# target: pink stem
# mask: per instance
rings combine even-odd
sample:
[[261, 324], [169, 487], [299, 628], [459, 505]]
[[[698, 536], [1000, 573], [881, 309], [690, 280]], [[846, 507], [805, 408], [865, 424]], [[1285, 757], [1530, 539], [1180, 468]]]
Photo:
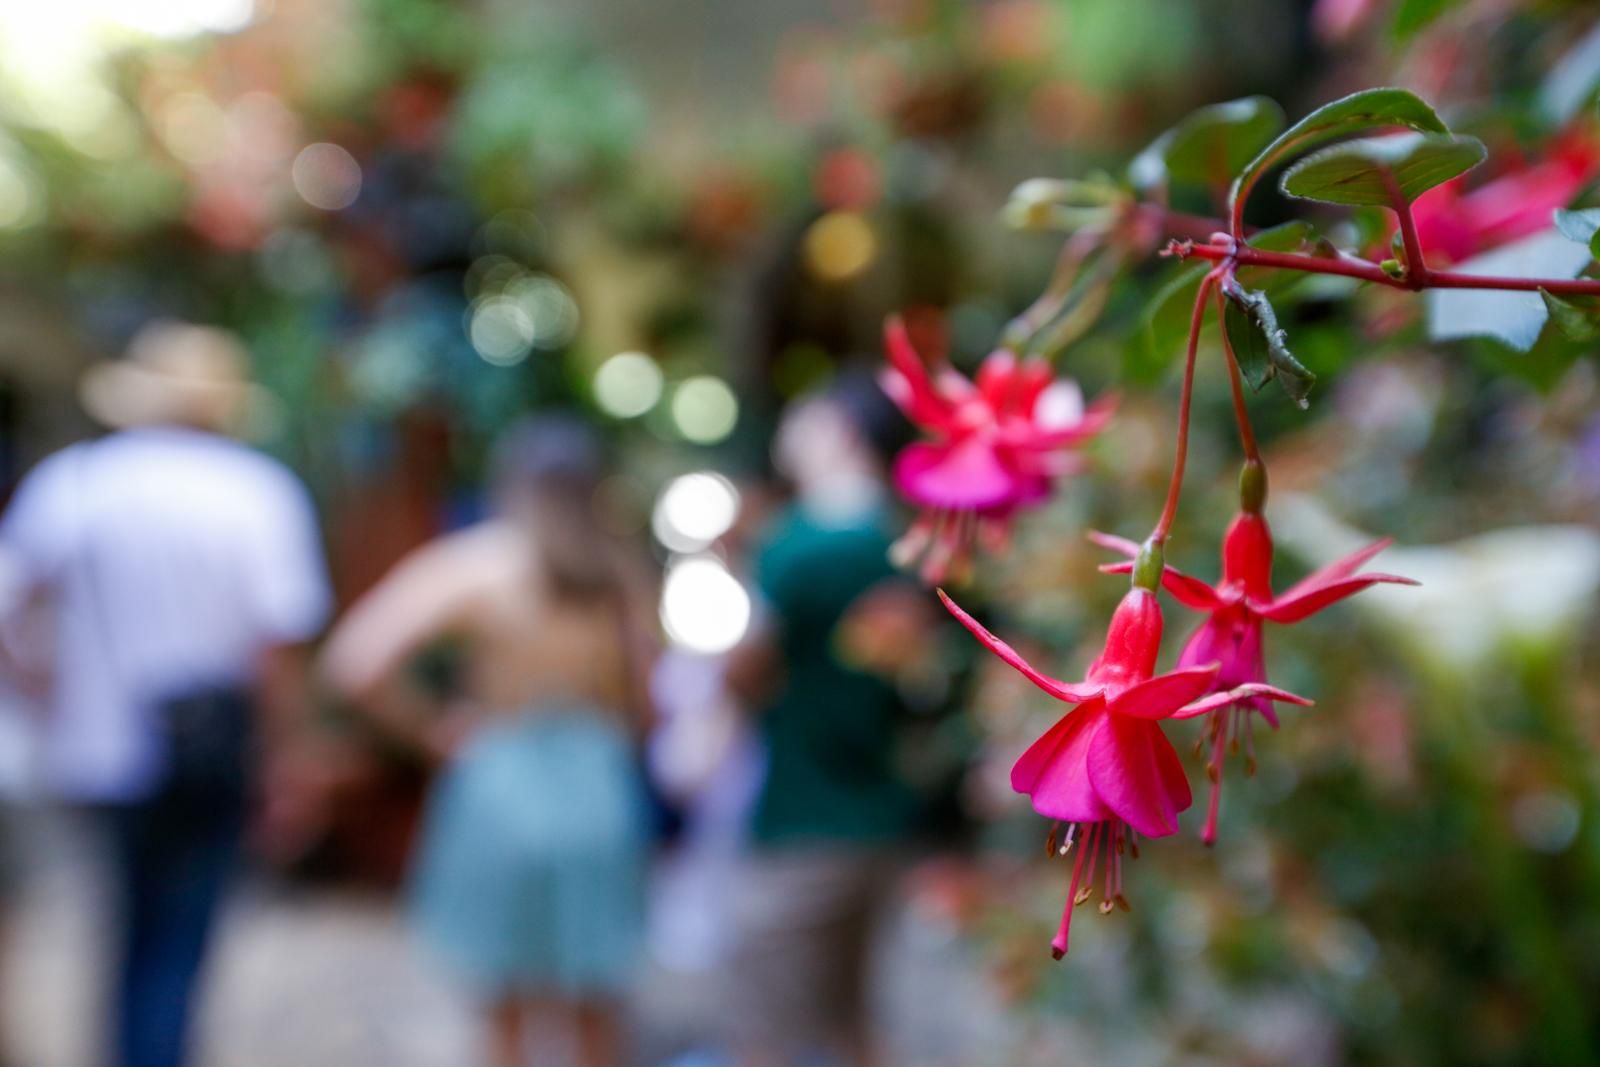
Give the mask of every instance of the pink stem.
[[1427, 287], [1430, 273], [1423, 256], [1410, 202], [1404, 195], [1391, 171], [1384, 167], [1382, 174], [1391, 203], [1392, 210], [1396, 214], [1406, 257], [1406, 274], [1405, 281], [1410, 288], [1419, 289]]
[[[1192, 256], [1216, 262], [1231, 260], [1239, 266], [1278, 268], [1313, 273], [1346, 276], [1401, 289], [1415, 288], [1408, 281], [1392, 277], [1376, 264], [1358, 257], [1342, 256], [1338, 259], [1300, 254], [1270, 252], [1241, 244], [1231, 247], [1197, 244], [1178, 253], [1183, 257]], [[1600, 295], [1600, 279], [1531, 278], [1466, 274], [1429, 270], [1422, 288], [1521, 291], [1545, 290], [1555, 295]]]
[[1214, 270], [1202, 280], [1192, 310], [1180, 404], [1175, 457], [1167, 496], [1163, 510], [1151, 536], [1157, 544], [1165, 543], [1175, 518], [1186, 465], [1188, 434], [1197, 348], [1208, 296], [1218, 277]]

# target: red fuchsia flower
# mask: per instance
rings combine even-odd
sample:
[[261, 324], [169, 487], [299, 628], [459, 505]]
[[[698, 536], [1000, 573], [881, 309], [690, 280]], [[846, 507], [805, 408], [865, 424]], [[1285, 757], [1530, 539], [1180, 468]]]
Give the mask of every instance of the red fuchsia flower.
[[1156, 593], [1137, 584], [1123, 599], [1112, 617], [1103, 650], [1079, 685], [1044, 675], [940, 592], [946, 607], [980, 642], [1050, 695], [1078, 707], [1068, 712], [1019, 758], [1010, 775], [1013, 789], [1030, 797], [1035, 811], [1058, 822], [1048, 848], [1056, 853], [1056, 830], [1067, 823], [1062, 856], [1081, 840], [1060, 925], [1051, 946], [1057, 960], [1067, 952], [1072, 911], [1091, 895], [1097, 868], [1103, 869], [1101, 913], [1128, 906], [1122, 891], [1122, 857], [1127, 849], [1137, 858], [1137, 836], [1160, 837], [1176, 833], [1178, 816], [1193, 800], [1180, 760], [1158, 724], [1162, 719], [1200, 716], [1234, 700], [1259, 698], [1309, 703], [1301, 698], [1258, 682], [1213, 694], [1219, 664], [1187, 665], [1160, 675], [1154, 673], [1162, 632], [1162, 617]]
[[1082, 460], [1076, 449], [1107, 425], [1116, 400], [1103, 398], [1086, 411], [1079, 386], [1068, 378], [1054, 378], [1049, 364], [1038, 358], [1020, 359], [1005, 349], [988, 355], [972, 381], [947, 365], [930, 369], [915, 352], [901, 320], [892, 317], [885, 328], [889, 364], [881, 380], [886, 393], [930, 439], [907, 446], [894, 461], [893, 478], [901, 493], [923, 512], [893, 549], [897, 564], [904, 566], [920, 558], [922, 578], [932, 584], [966, 568], [975, 540], [995, 548], [1004, 542], [1015, 512], [1045, 500], [1056, 480], [1077, 470]]
[[1421, 195], [1411, 207], [1422, 249], [1455, 262], [1549, 228], [1554, 210], [1567, 206], [1600, 172], [1600, 144], [1589, 130], [1577, 130], [1560, 140], [1542, 161], [1515, 169], [1468, 191], [1464, 176], [1445, 183]]
[[[1223, 538], [1222, 582], [1214, 586], [1165, 566], [1161, 583], [1180, 603], [1209, 615], [1187, 642], [1179, 658], [1179, 669], [1203, 663], [1218, 664], [1213, 689], [1236, 693], [1267, 680], [1262, 633], [1263, 620], [1289, 625], [1376, 583], [1418, 584], [1410, 579], [1382, 573], [1355, 574], [1360, 567], [1392, 542], [1383, 539], [1319, 570], [1274, 598], [1271, 587], [1273, 544], [1266, 520], [1257, 512], [1245, 510], [1237, 514]], [[1208, 734], [1210, 749], [1206, 771], [1212, 786], [1202, 838], [1208, 845], [1215, 841], [1224, 755], [1230, 746], [1237, 752], [1241, 735], [1245, 746], [1247, 774], [1254, 774], [1253, 713], [1261, 715], [1274, 730], [1279, 721], [1267, 695], [1244, 693], [1212, 705]], [[1093, 532], [1089, 537], [1102, 546], [1136, 557], [1140, 547], [1129, 540]], [[1133, 561], [1103, 566], [1110, 574], [1132, 571]]]

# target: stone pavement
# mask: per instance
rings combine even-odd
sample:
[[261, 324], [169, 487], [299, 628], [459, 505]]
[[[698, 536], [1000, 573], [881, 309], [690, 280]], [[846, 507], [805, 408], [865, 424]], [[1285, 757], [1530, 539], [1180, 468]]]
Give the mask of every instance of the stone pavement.
[[[392, 899], [381, 895], [269, 887], [248, 882], [230, 906], [217, 944], [201, 1029], [201, 1067], [461, 1067], [477, 1062], [469, 1004], [435, 972], [408, 939]], [[96, 990], [106, 937], [96, 921], [103, 881], [87, 829], [59, 815], [35, 815], [22, 820], [21, 847], [28, 869], [5, 961], [4, 1018], [8, 1041], [22, 1067], [95, 1067], [100, 1015]], [[888, 934], [894, 947], [878, 985], [893, 1041], [895, 1067], [934, 1067], [1003, 1062], [991, 1057], [1007, 1035], [1008, 1022], [972, 971], [958, 942], [928, 924], [902, 916]], [[709, 984], [647, 974], [636, 1010], [641, 1064], [716, 1063], [714, 1059], [687, 1056], [717, 1002]]]

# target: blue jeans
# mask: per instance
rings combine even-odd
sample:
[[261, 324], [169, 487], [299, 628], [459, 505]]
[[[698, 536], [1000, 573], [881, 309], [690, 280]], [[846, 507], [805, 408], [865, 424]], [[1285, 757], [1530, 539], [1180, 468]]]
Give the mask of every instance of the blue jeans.
[[114, 1000], [115, 1067], [182, 1067], [186, 1060], [192, 1008], [196, 1002], [197, 981], [218, 909], [238, 857], [243, 825], [242, 811], [227, 804], [211, 807], [167, 799], [107, 809], [106, 816], [117, 872], [116, 885], [123, 937]]

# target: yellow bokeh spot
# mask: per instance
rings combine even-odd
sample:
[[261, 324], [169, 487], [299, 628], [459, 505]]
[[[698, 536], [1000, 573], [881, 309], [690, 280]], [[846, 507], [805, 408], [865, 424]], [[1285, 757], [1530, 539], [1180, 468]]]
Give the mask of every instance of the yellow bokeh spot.
[[845, 282], [857, 276], [870, 266], [877, 253], [877, 239], [869, 222], [859, 212], [835, 211], [822, 216], [807, 230], [804, 240], [804, 250], [807, 266], [816, 277], [828, 282]]

